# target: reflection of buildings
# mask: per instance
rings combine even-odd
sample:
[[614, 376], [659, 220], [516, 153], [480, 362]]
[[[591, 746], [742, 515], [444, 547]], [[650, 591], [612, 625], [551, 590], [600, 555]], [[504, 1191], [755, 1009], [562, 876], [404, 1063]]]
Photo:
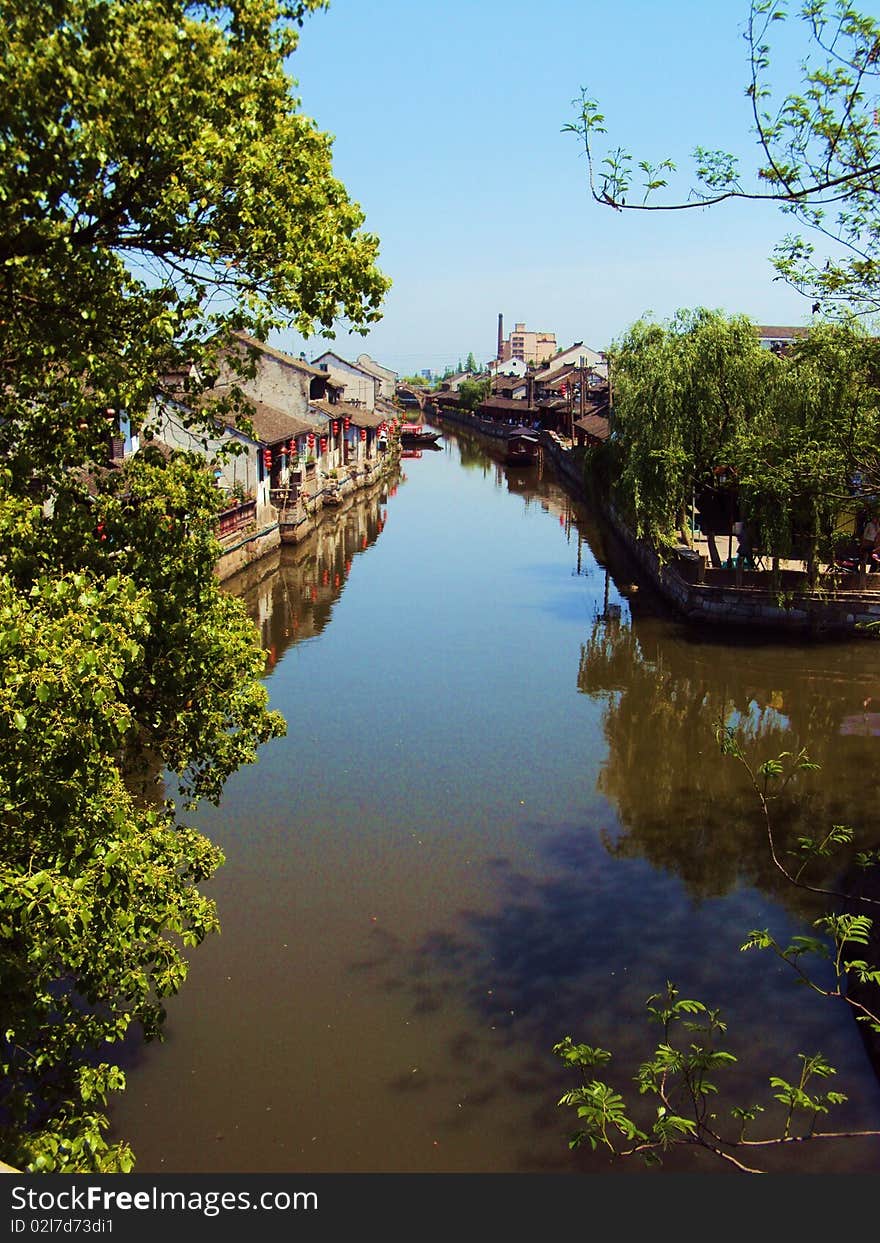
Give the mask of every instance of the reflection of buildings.
[[331, 617], [334, 603], [341, 594], [358, 555], [374, 544], [387, 522], [387, 502], [396, 492], [402, 477], [396, 476], [382, 482], [371, 491], [358, 494], [323, 521], [313, 534], [299, 544], [284, 546], [274, 554], [272, 570], [266, 575], [268, 560], [228, 581], [225, 586], [233, 594], [242, 598], [259, 629], [270, 669], [293, 642], [314, 637], [324, 629]]

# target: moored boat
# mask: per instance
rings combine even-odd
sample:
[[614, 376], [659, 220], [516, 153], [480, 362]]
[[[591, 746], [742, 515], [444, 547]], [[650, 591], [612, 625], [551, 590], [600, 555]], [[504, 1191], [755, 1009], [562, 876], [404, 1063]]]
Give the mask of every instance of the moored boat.
[[426, 429], [423, 424], [413, 423], [402, 423], [400, 429], [400, 442], [403, 447], [413, 447], [422, 448], [439, 447], [436, 442], [441, 438], [442, 432]]
[[538, 462], [540, 451], [540, 442], [537, 434], [531, 429], [523, 427], [516, 427], [510, 429], [506, 437], [505, 446], [505, 461], [507, 465], [526, 466], [533, 465]]

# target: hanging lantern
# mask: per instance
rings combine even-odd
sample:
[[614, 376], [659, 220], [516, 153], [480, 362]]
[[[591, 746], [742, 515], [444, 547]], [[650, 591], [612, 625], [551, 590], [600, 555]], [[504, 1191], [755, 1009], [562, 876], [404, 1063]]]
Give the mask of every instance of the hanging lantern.
[[309, 433], [307, 439], [307, 443], [309, 450], [313, 449], [315, 444], [315, 437], [313, 433]]
[[335, 419], [332, 423], [332, 433], [335, 438], [338, 434], [340, 424]]
[[267, 472], [271, 471], [272, 463], [272, 454], [271, 449], [267, 448], [263, 450], [263, 461], [264, 467]]
[[328, 444], [328, 438], [322, 435], [320, 438], [320, 451], [322, 454], [326, 452]]
[[367, 440], [367, 432], [366, 428], [360, 428], [360, 438], [362, 442]]
[[351, 421], [349, 416], [345, 416], [344, 421], [344, 428], [347, 432], [350, 427]]
[[329, 571], [325, 569], [322, 574], [322, 584], [326, 586], [329, 582]]

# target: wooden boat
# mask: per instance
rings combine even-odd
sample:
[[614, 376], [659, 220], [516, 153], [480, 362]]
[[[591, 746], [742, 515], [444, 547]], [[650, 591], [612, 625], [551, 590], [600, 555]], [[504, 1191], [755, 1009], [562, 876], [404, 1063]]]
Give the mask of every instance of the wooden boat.
[[437, 431], [429, 430], [421, 424], [415, 423], [402, 423], [400, 429], [400, 441], [402, 447], [415, 448], [423, 448], [438, 447], [437, 442], [443, 433]]
[[537, 464], [540, 452], [540, 442], [537, 434], [531, 429], [523, 427], [510, 428], [506, 436], [505, 449], [505, 461], [507, 465], [522, 466], [529, 466]]

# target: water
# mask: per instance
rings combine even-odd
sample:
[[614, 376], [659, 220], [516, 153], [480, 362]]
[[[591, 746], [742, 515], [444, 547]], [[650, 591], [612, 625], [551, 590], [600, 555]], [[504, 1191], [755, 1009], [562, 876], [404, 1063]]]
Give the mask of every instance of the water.
[[[450, 430], [441, 450], [402, 460], [400, 479], [329, 519], [312, 539], [229, 586], [247, 601], [270, 655], [267, 689], [289, 724], [288, 737], [262, 748], [259, 763], [231, 779], [221, 808], [200, 808], [194, 819], [225, 851], [227, 862], [208, 888], [219, 904], [223, 931], [193, 954], [189, 980], [169, 1006], [167, 1041], [140, 1051], [113, 1115], [115, 1130], [133, 1143], [140, 1172], [566, 1172], [618, 1170], [605, 1155], [567, 1149], [575, 1119], [555, 1104], [572, 1081], [550, 1051], [564, 1035], [612, 1049], [621, 1089], [660, 1036], [644, 1022], [646, 998], [672, 979], [686, 995], [721, 1007], [730, 1024], [728, 1047], [744, 1056], [734, 1076], [743, 1103], [766, 1098], [768, 1074], [798, 1075], [797, 1051], [822, 1051], [839, 1071], [833, 1085], [852, 1096], [835, 1126], [880, 1126], [880, 1088], [844, 1003], [813, 1000], [769, 954], [738, 950], [749, 929], [769, 926], [780, 940], [803, 931], [824, 908], [821, 898], [784, 883], [769, 861], [765, 828], [745, 770], [719, 754], [712, 728], [719, 719], [744, 725], [759, 758], [807, 745], [823, 768], [775, 811], [780, 830], [805, 834], [841, 822], [873, 828], [879, 717], [873, 717], [880, 647], [707, 640], [682, 626], [641, 588], [591, 516], [570, 500], [548, 467], [530, 475], [497, 465], [484, 448]], [[877, 1140], [801, 1147], [789, 1169], [876, 1170]], [[684, 1154], [669, 1169], [715, 1169]]]

